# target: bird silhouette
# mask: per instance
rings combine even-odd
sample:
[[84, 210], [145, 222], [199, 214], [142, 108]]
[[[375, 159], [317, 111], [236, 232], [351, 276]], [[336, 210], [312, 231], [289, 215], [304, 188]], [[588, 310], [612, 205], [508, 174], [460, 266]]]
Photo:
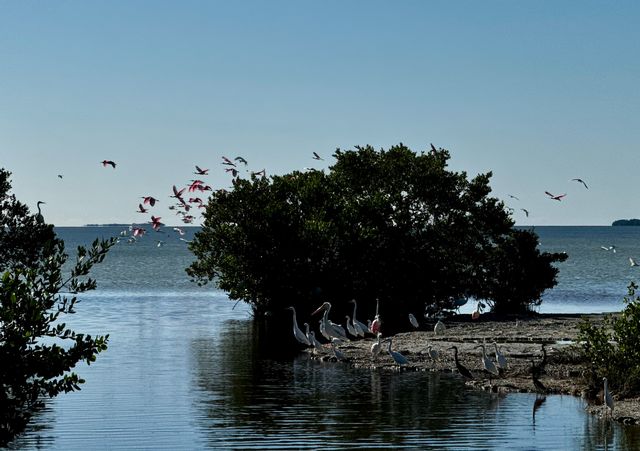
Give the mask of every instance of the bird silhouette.
[[46, 203], [42, 201], [38, 201], [36, 207], [37, 205], [38, 212], [36, 215], [36, 222], [40, 224], [43, 224], [44, 222], [44, 218], [41, 212], [41, 210], [40, 205], [42, 204], [46, 204]]
[[312, 151], [313, 155], [313, 159], [318, 160], [325, 160], [319, 156], [319, 154], [314, 151], [313, 153]]
[[209, 169], [203, 169], [201, 168], [197, 165], [195, 165], [196, 171], [194, 174], [199, 175], [208, 175], [208, 173]]
[[113, 170], [114, 168], [115, 170], [116, 164], [114, 161], [108, 160], [104, 160], [101, 162], [104, 167], [108, 166], [108, 165], [112, 166]]
[[565, 194], [557, 195], [555, 195], [547, 191], [545, 191], [545, 195], [546, 194], [551, 198], [549, 199], [560, 201], [566, 196], [566, 192]]
[[575, 181], [581, 183], [587, 190], [588, 188], [588, 187], [586, 183], [582, 179], [578, 178], [573, 178], [572, 181]]
[[459, 362], [458, 355], [458, 350], [456, 346], [452, 346], [451, 348], [454, 352], [454, 358], [456, 367], [459, 373], [465, 378], [470, 380], [474, 378], [473, 374], [463, 365]]
[[525, 213], [526, 217], [529, 217], [529, 211], [527, 209], [521, 208], [521, 210]]

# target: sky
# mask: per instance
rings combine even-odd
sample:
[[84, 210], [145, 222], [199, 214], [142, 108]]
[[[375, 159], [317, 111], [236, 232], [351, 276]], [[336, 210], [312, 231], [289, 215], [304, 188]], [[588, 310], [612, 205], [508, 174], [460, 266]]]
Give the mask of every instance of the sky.
[[[169, 226], [180, 222], [169, 209], [172, 184], [183, 186], [194, 177], [194, 164], [211, 170], [205, 181], [215, 189], [230, 187], [230, 175], [224, 172], [221, 157], [244, 156], [250, 169], [278, 175], [306, 167], [327, 168], [335, 149], [369, 144], [380, 149], [402, 142], [415, 151], [429, 150], [430, 143], [451, 151], [450, 169], [474, 175], [492, 170], [492, 194], [513, 208], [516, 225], [609, 225], [614, 219], [640, 217], [637, 177], [640, 160], [640, 2], [571, 1], [172, 1], [59, 1], [55, 2], [2, 1], [0, 7], [0, 166], [12, 172], [13, 193], [35, 210], [36, 201], [42, 200], [45, 220], [58, 226], [149, 221], [147, 216], [135, 212], [142, 196], [151, 195], [161, 200], [151, 211]], [[560, 202], [549, 199], [545, 192], [567, 195]], [[99, 164], [105, 159], [117, 162], [116, 170]], [[590, 186], [588, 190], [571, 178], [581, 178]], [[312, 151], [326, 158], [322, 161], [312, 160]]]

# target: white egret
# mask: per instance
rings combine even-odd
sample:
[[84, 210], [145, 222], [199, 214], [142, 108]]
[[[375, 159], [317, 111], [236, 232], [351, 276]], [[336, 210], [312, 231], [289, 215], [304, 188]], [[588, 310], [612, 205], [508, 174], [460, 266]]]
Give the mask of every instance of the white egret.
[[371, 347], [371, 353], [374, 358], [378, 356], [379, 355], [381, 351], [382, 345], [381, 339], [382, 335], [383, 334], [379, 333], [377, 335], [377, 341], [372, 344]]
[[392, 338], [388, 338], [387, 340], [388, 346], [387, 350], [389, 354], [397, 365], [404, 365], [409, 363], [409, 362], [403, 355], [398, 352], [394, 351], [391, 349], [392, 343]]
[[499, 376], [499, 372], [496, 366], [486, 354], [486, 350], [484, 345], [480, 345], [475, 347], [475, 349], [481, 348], [481, 358], [483, 365], [484, 369], [489, 373], [489, 381], [491, 385], [491, 375]]
[[417, 329], [419, 326], [419, 324], [417, 320], [413, 314], [409, 312], [408, 317], [410, 322], [413, 327]]
[[614, 407], [614, 401], [608, 386], [608, 381], [606, 377], [603, 377], [604, 386], [603, 401], [606, 410], [608, 408], [611, 416], [612, 416]]
[[347, 361], [347, 359], [345, 355], [336, 347], [336, 344], [338, 344], [341, 342], [339, 338], [336, 338], [332, 339], [331, 344], [332, 350], [334, 355], [338, 361]]
[[298, 342], [307, 346], [311, 346], [311, 344], [305, 335], [299, 327], [297, 323], [296, 315], [296, 311], [294, 307], [291, 306], [286, 308], [293, 311], [293, 330], [294, 336]]
[[331, 337], [327, 334], [325, 329], [323, 320], [320, 320], [319, 323], [319, 329], [322, 335], [326, 340], [331, 341]]
[[442, 321], [440, 320], [438, 320], [434, 327], [434, 331], [435, 335], [439, 335], [443, 334], [446, 329], [446, 327]]
[[346, 320], [347, 320], [346, 324], [347, 328], [347, 332], [353, 336], [356, 337], [358, 336], [358, 333], [356, 329], [351, 322], [351, 319], [349, 315], [346, 315]]
[[432, 345], [428, 345], [427, 348], [427, 353], [430, 358], [431, 359], [435, 361], [438, 357], [439, 356], [439, 352], [436, 350], [432, 348]]
[[463, 365], [459, 362], [458, 355], [458, 350], [456, 346], [452, 346], [451, 348], [454, 352], [454, 359], [456, 367], [458, 371], [464, 378], [469, 379], [474, 379], [474, 377], [472, 373]]
[[364, 324], [356, 319], [356, 315], [357, 305], [355, 298], [349, 302], [354, 304], [354, 306], [352, 320], [354, 326], [357, 331], [360, 331], [359, 336], [360, 336], [364, 337], [367, 332], [368, 332], [369, 328]]
[[499, 369], [506, 370], [507, 368], [507, 361], [505, 357], [499, 350], [496, 342], [493, 343], [495, 350], [496, 362], [497, 362]]

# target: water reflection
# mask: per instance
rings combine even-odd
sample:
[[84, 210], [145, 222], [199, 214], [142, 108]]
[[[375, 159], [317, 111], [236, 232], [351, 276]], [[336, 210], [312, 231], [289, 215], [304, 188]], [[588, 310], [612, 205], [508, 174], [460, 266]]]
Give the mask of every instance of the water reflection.
[[529, 449], [601, 449], [607, 447], [628, 447], [638, 442], [637, 430], [603, 422], [585, 413], [583, 402], [573, 397], [550, 396], [535, 409], [535, 426], [532, 417], [532, 406], [537, 398], [530, 394], [503, 396], [468, 390], [453, 376], [416, 372], [398, 373], [357, 369], [343, 365], [315, 361], [302, 354], [294, 358], [282, 354], [278, 346], [258, 337], [262, 332], [249, 321], [231, 322], [215, 343], [205, 340], [194, 340], [191, 345], [195, 364], [193, 384], [201, 394], [197, 398], [198, 417], [212, 447], [239, 448], [292, 447], [296, 448], [391, 447], [499, 448], [517, 446]]

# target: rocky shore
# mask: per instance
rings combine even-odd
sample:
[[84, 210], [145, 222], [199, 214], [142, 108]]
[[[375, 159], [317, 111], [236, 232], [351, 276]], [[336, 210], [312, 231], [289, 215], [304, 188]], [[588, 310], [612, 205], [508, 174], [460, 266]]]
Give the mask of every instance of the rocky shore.
[[[542, 347], [544, 343], [548, 355], [545, 373], [540, 378], [548, 393], [567, 394], [584, 397], [590, 401], [589, 411], [598, 415], [605, 415], [601, 394], [590, 397], [582, 375], [586, 368], [579, 355], [572, 347], [577, 339], [579, 324], [583, 317], [588, 317], [592, 323], [600, 323], [604, 315], [545, 314], [532, 318], [515, 318], [507, 320], [494, 320], [485, 315], [473, 322], [468, 315], [461, 315], [445, 321], [446, 329], [442, 334], [436, 335], [433, 330], [433, 324], [425, 324], [413, 332], [399, 333], [393, 337], [393, 350], [400, 352], [408, 359], [409, 363], [399, 368], [386, 351], [386, 344], [377, 359], [372, 358], [370, 348], [375, 340], [371, 338], [340, 344], [339, 349], [346, 357], [348, 363], [358, 367], [379, 368], [392, 370], [457, 372], [453, 357], [452, 345], [458, 348], [460, 362], [472, 372], [474, 379], [466, 381], [467, 386], [497, 392], [536, 392], [531, 375], [532, 360], [538, 365], [542, 359]], [[491, 383], [482, 365], [481, 350], [476, 348], [479, 344], [485, 344], [489, 356], [495, 361], [494, 341], [507, 359], [508, 367], [502, 376], [492, 376]], [[617, 400], [612, 418], [626, 424], [640, 424], [640, 398]], [[431, 359], [427, 350], [428, 344], [440, 354], [435, 360]], [[319, 354], [317, 358], [334, 358]]]

